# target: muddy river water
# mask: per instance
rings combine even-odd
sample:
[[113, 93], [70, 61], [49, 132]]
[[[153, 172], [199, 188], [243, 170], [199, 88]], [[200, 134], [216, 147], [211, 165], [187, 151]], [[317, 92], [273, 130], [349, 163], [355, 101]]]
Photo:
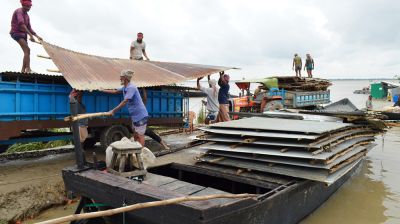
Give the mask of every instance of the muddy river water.
[[[374, 224], [379, 223], [387, 223], [400, 224], [400, 127], [390, 128], [386, 134], [377, 137], [377, 146], [371, 150], [356, 174], [350, 179], [327, 201], [318, 209], [303, 220], [301, 224], [316, 224], [323, 223], [327, 224], [346, 223]], [[331, 89], [332, 97], [333, 101], [346, 97], [349, 97], [358, 107], [362, 107], [366, 99], [366, 95], [352, 95], [353, 89], [360, 89], [369, 84], [368, 81], [336, 81]], [[39, 217], [23, 223], [32, 223], [62, 216], [72, 214], [76, 204], [53, 208], [44, 212]]]

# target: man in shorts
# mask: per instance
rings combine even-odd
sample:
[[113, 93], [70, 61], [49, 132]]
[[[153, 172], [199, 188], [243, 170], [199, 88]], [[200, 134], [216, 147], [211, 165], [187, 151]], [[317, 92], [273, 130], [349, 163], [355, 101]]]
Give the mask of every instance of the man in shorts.
[[29, 39], [33, 42], [35, 42], [34, 36], [35, 37], [42, 41], [42, 38], [35, 33], [32, 28], [30, 23], [30, 19], [28, 13], [32, 6], [31, 0], [20, 0], [22, 7], [15, 10], [12, 17], [10, 34], [13, 39], [19, 44], [24, 53], [22, 69], [21, 70], [22, 73], [31, 73], [32, 71], [30, 65], [30, 49], [28, 45], [27, 38], [29, 34]]
[[123, 93], [124, 100], [116, 107], [108, 112], [113, 115], [123, 107], [126, 105], [128, 109], [129, 114], [131, 117], [132, 123], [132, 127], [134, 130], [134, 137], [135, 141], [138, 141], [143, 147], [145, 144], [145, 134], [147, 126], [148, 118], [148, 113], [146, 108], [142, 100], [141, 96], [137, 87], [132, 83], [131, 84], [131, 79], [134, 74], [134, 72], [130, 70], [123, 70], [120, 75], [120, 80], [123, 87], [117, 90], [103, 90], [103, 92], [110, 93], [114, 94]]
[[301, 77], [302, 61], [300, 55], [299, 57], [297, 53], [294, 55], [292, 69], [295, 70], [296, 74], [296, 77]]
[[217, 82], [213, 79], [208, 81], [210, 87], [204, 87], [200, 85], [200, 81], [203, 77], [197, 79], [197, 88], [201, 91], [206, 94], [207, 98], [207, 110], [208, 112], [205, 120], [205, 124], [209, 124], [214, 122], [216, 120], [218, 111], [219, 111], [218, 94], [219, 90], [216, 86]]

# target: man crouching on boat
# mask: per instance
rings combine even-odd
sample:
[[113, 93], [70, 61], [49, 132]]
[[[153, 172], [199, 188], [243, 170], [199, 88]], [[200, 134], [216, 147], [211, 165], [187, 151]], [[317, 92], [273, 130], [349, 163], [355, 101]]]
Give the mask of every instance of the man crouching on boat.
[[132, 127], [134, 130], [134, 135], [135, 141], [138, 141], [143, 147], [145, 144], [145, 139], [144, 135], [146, 130], [148, 118], [148, 113], [146, 108], [143, 103], [142, 99], [137, 87], [132, 83], [131, 84], [131, 79], [134, 74], [134, 72], [130, 70], [123, 70], [120, 75], [120, 79], [122, 88], [115, 90], [103, 90], [103, 92], [108, 93], [117, 94], [122, 92], [124, 99], [120, 104], [109, 112], [113, 115], [123, 107], [127, 105], [128, 109], [132, 122]]

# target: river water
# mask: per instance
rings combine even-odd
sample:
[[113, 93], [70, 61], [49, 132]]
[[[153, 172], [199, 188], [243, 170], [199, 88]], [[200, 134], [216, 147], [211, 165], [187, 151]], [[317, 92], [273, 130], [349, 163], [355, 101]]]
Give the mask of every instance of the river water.
[[[358, 172], [351, 178], [327, 201], [319, 208], [303, 220], [300, 224], [338, 224], [336, 223], [372, 224], [381, 223], [396, 224], [400, 224], [400, 127], [389, 129], [387, 133], [378, 137], [376, 141], [377, 146], [369, 152]], [[333, 102], [343, 98], [349, 98], [356, 106], [360, 108], [364, 107], [368, 95], [354, 95], [353, 91], [369, 85], [370, 81], [366, 80], [361, 80], [349, 81], [334, 81], [331, 90], [331, 98]], [[31, 221], [45, 220], [71, 214], [73, 210], [70, 206], [65, 208], [55, 208], [44, 213], [36, 219]], [[191, 100], [190, 110], [199, 111], [200, 107], [200, 99]], [[374, 106], [378, 107], [383, 106], [384, 102], [374, 102]]]
[[[323, 223], [327, 224], [346, 223], [375, 224], [377, 223], [400, 224], [400, 127], [389, 129], [387, 133], [377, 138], [376, 142], [378, 145], [368, 153], [367, 157], [360, 169], [358, 174], [355, 175], [348, 181], [326, 202], [318, 209], [303, 221], [302, 224], [312, 224]], [[334, 101], [347, 97], [359, 108], [364, 107], [368, 95], [363, 95], [353, 94], [353, 91], [368, 86], [370, 82], [366, 80], [360, 81], [334, 81], [331, 89], [331, 99]], [[374, 107], [378, 107], [383, 106], [384, 102], [373, 102]]]

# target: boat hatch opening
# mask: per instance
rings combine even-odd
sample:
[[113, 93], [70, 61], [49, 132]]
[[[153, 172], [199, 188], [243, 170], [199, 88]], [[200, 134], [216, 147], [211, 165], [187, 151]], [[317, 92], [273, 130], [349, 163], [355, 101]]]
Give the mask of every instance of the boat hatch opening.
[[205, 173], [198, 172], [197, 170], [188, 170], [188, 169], [175, 164], [168, 164], [165, 165], [148, 169], [148, 172], [177, 179], [183, 181], [193, 184], [198, 185], [205, 187], [209, 187], [220, 190], [226, 192], [236, 194], [246, 193], [257, 194], [264, 194], [269, 192], [273, 189], [266, 187], [269, 185], [262, 186], [255, 184], [254, 185], [250, 183], [244, 179], [237, 178], [237, 180], [232, 180], [231, 178], [227, 178], [223, 177], [223, 174], [215, 175], [209, 175]]

